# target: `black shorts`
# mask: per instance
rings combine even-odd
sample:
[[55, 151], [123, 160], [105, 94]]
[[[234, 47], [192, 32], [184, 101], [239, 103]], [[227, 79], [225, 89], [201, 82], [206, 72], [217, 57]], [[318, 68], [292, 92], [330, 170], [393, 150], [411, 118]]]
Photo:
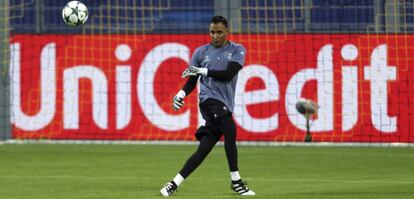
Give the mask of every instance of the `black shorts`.
[[195, 134], [196, 139], [200, 141], [202, 137], [206, 136], [207, 135], [214, 141], [218, 141], [223, 135], [223, 133], [218, 131], [218, 121], [222, 119], [224, 118], [222, 117], [231, 117], [231, 113], [225, 105], [221, 102], [217, 100], [213, 99], [207, 99], [206, 101], [200, 104], [200, 111], [203, 118], [206, 122], [205, 126], [200, 126], [197, 130]]

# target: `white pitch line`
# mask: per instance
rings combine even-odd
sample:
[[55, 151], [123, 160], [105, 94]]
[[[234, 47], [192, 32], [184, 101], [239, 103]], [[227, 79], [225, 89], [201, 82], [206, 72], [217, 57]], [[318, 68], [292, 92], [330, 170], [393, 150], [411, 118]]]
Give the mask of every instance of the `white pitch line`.
[[[386, 143], [366, 142], [367, 143], [361, 142], [313, 142], [309, 143], [301, 142], [284, 142], [262, 141], [238, 141], [237, 144], [241, 146], [251, 146], [255, 147], [259, 146], [274, 147], [284, 147], [288, 146], [301, 147], [371, 147], [400, 148], [407, 148], [414, 147], [414, 143], [408, 143], [390, 142]], [[5, 145], [6, 144], [87, 144], [85, 145], [94, 144], [98, 144], [132, 145], [192, 145], [196, 145], [199, 143], [196, 141], [150, 141], [128, 140], [60, 140], [38, 139], [40, 140], [32, 139], [33, 140], [28, 139], [24, 140], [14, 139], [3, 141]], [[220, 140], [217, 145], [223, 145], [224, 143]]]

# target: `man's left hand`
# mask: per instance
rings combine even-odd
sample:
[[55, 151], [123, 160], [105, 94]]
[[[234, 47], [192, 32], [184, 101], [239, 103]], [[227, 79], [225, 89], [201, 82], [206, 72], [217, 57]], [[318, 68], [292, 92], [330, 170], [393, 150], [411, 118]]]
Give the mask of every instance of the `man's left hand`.
[[208, 69], [206, 68], [201, 68], [193, 66], [190, 66], [188, 67], [184, 70], [182, 74], [182, 78], [184, 78], [188, 76], [195, 76], [200, 75], [207, 76]]

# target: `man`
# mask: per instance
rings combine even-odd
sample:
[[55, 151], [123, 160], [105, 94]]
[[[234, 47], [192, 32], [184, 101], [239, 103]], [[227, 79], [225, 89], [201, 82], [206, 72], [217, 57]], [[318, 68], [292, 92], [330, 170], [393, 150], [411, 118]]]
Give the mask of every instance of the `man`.
[[216, 16], [212, 18], [209, 27], [209, 34], [211, 38], [211, 43], [201, 46], [197, 48], [191, 60], [190, 66], [183, 72], [182, 77], [189, 77], [186, 83], [173, 99], [173, 109], [176, 111], [184, 105], [183, 99], [193, 91], [200, 76], [200, 92], [199, 96], [200, 102], [199, 106], [202, 116], [206, 123], [197, 130], [195, 136], [200, 142], [198, 148], [186, 162], [183, 167], [172, 181], [168, 182], [159, 192], [164, 196], [171, 196], [177, 188], [201, 163], [224, 134], [224, 143], [226, 155], [230, 171], [231, 181], [231, 188], [240, 195], [256, 195], [253, 191], [249, 189], [241, 179], [238, 169], [238, 162], [236, 140], [236, 127], [232, 117], [234, 106], [235, 89], [236, 85], [238, 72], [244, 64], [246, 49], [241, 45], [227, 40], [228, 33], [227, 20], [221, 16]]

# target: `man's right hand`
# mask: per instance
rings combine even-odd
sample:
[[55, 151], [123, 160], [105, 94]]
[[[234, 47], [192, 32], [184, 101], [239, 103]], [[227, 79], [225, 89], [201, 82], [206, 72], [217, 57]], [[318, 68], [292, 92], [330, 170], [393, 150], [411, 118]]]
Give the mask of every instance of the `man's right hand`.
[[180, 90], [174, 97], [172, 101], [172, 107], [174, 111], [177, 111], [184, 106], [184, 98], [186, 95], [184, 91], [182, 90]]

